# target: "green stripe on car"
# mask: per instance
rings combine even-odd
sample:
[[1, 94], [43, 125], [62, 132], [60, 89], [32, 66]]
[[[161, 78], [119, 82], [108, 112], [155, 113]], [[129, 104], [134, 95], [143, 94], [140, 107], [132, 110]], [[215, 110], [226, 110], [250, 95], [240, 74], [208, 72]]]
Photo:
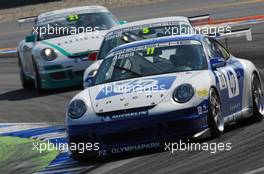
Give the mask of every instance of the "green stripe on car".
[[50, 43], [46, 41], [42, 41], [40, 42], [49, 46], [54, 49], [55, 49], [65, 56], [69, 57], [74, 56], [80, 56], [85, 55], [89, 53], [89, 51], [82, 52], [78, 53], [73, 53], [73, 54], [68, 52], [59, 46], [55, 44]]
[[65, 56], [71, 56], [71, 54], [62, 48], [57, 45], [50, 43], [46, 41], [41, 41], [42, 43], [47, 45], [57, 50], [62, 54]]

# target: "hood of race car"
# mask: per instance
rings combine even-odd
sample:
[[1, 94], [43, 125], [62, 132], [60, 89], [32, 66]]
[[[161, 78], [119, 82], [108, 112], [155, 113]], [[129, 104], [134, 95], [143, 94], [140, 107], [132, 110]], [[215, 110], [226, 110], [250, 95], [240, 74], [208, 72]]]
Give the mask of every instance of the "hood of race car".
[[102, 113], [122, 110], [143, 107], [154, 106], [162, 102], [164, 98], [173, 92], [177, 86], [183, 83], [188, 83], [192, 78], [196, 78], [200, 73], [200, 71], [194, 71], [192, 72], [186, 72], [174, 73], [162, 75], [143, 77], [109, 83], [98, 85], [88, 88], [89, 93], [91, 102], [96, 113]]
[[54, 49], [62, 54], [66, 56], [70, 56], [73, 55], [90, 51], [99, 50], [100, 46], [107, 31], [103, 31], [89, 32], [82, 34], [75, 35], [71, 35], [55, 38], [42, 41], [39, 42], [42, 44], [42, 47], [50, 47]]

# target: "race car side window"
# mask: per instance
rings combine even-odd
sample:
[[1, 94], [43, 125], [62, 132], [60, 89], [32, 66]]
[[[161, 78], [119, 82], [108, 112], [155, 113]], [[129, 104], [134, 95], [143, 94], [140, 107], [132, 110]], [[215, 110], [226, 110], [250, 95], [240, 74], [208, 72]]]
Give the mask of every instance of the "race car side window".
[[225, 59], [226, 61], [230, 56], [230, 55], [226, 49], [219, 43], [215, 40], [211, 38], [206, 38], [205, 41], [207, 44], [209, 48], [208, 53], [210, 58], [219, 57], [221, 57]]
[[209, 49], [208, 50], [208, 54], [210, 58], [219, 57], [223, 57], [223, 56], [219, 50], [215, 45], [211, 40], [212, 39], [206, 38], [205, 37], [205, 41]]
[[216, 51], [217, 49], [217, 53], [218, 51], [222, 56], [220, 57], [223, 57], [226, 61], [230, 56], [230, 55], [226, 49], [218, 42], [214, 39], [210, 38], [209, 37], [209, 41], [213, 44], [211, 45], [214, 45]]
[[222, 54], [224, 59], [226, 60], [230, 58], [230, 55], [226, 48], [222, 46], [219, 42], [215, 41], [216, 46], [218, 47]]

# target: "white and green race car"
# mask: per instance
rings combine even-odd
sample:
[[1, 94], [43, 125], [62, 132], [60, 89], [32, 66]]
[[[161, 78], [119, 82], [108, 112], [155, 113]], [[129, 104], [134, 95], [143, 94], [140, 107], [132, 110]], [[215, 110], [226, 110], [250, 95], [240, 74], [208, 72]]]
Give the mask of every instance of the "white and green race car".
[[107, 31], [114, 26], [118, 25], [122, 22], [117, 20], [105, 7], [99, 6], [87, 6], [83, 7], [80, 7], [58, 10], [40, 14], [40, 16], [21, 19], [18, 22], [25, 22], [34, 21], [35, 23], [31, 34], [19, 43], [18, 47], [19, 65], [22, 84], [24, 88], [30, 88], [35, 87], [39, 93], [45, 89], [58, 88], [82, 84], [83, 71], [93, 62], [89, 58], [89, 53], [98, 50]]

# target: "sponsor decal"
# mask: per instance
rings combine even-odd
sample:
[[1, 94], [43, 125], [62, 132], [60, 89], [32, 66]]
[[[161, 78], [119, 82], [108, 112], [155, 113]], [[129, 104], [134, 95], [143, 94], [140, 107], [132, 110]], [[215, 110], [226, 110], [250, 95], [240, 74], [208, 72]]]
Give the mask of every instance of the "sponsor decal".
[[208, 108], [206, 104], [204, 104], [202, 105], [197, 107], [198, 115], [202, 115], [203, 114], [208, 113]]
[[161, 148], [161, 146], [160, 142], [155, 142], [151, 143], [148, 143], [136, 145], [125, 146], [123, 147], [113, 148], [111, 149], [111, 153], [114, 154], [129, 152], [133, 151], [148, 150], [152, 149]]
[[149, 28], [145, 27], [144, 29], [143, 27], [143, 34], [148, 34], [149, 32]]
[[234, 112], [240, 109], [241, 105], [241, 103], [236, 103], [238, 104], [232, 105], [231, 104], [230, 109], [233, 113]]
[[96, 100], [104, 99], [110, 97], [119, 95], [139, 92], [143, 92], [147, 94], [151, 92], [159, 92], [170, 89], [172, 85], [176, 78], [175, 76], [164, 76], [162, 77], [151, 78], [147, 78], [136, 80], [131, 80], [124, 82], [113, 83], [113, 84], [105, 86], [106, 85], [100, 85], [100, 90], [97, 96], [96, 95]]
[[117, 30], [111, 32], [107, 34], [105, 38], [108, 40], [115, 38], [121, 37], [123, 33], [128, 32], [138, 31], [142, 31], [143, 34], [148, 34], [150, 33], [149, 30], [154, 27], [167, 27], [178, 26], [180, 24], [179, 21], [170, 21], [166, 22], [162, 22], [147, 24], [141, 25], [125, 28], [124, 28]]
[[200, 97], [207, 97], [208, 95], [208, 90], [204, 88], [205, 89], [198, 89], [197, 91], [197, 95]]
[[220, 89], [222, 90], [227, 88], [226, 78], [225, 77], [223, 73], [219, 72], [215, 72], [217, 76], [219, 83]]
[[147, 55], [150, 56], [148, 55], [153, 55], [155, 50], [155, 48], [153, 46], [152, 48], [148, 48], [147, 51]]
[[94, 76], [88, 76], [85, 81], [87, 84], [87, 86], [91, 86], [93, 81]]
[[215, 72], [219, 81], [219, 85], [221, 90], [226, 89], [227, 87], [228, 91], [229, 99], [235, 97], [239, 95], [239, 85], [237, 76], [235, 71], [232, 67], [228, 67], [228, 68], [221, 70], [221, 72]]
[[129, 53], [139, 51], [148, 51], [146, 52], [150, 54], [148, 55], [152, 55], [154, 52], [156, 47], [157, 48], [161, 48], [170, 46], [185, 45], [201, 45], [201, 42], [200, 42], [196, 40], [181, 40], [183, 41], [178, 41], [164, 42], [148, 45], [139, 46], [135, 47], [128, 48], [117, 50], [113, 49], [107, 56], [105, 59], [110, 58], [110, 57], [126, 53]]
[[229, 98], [231, 98], [235, 97], [239, 95], [239, 89], [238, 80], [235, 72], [234, 69], [230, 68], [228, 69], [227, 69], [226, 73], [228, 81], [228, 90]]
[[72, 14], [68, 16], [67, 20], [70, 22], [74, 21], [78, 21], [79, 17], [77, 14]]
[[138, 111], [134, 112], [124, 113], [110, 116], [113, 118], [111, 119], [119, 119], [131, 117], [146, 116], [148, 116], [148, 111], [146, 110], [144, 111]]
[[98, 155], [101, 156], [107, 156], [111, 153], [112, 154], [117, 154], [129, 152], [134, 151], [148, 150], [160, 148], [162, 147], [160, 142], [152, 142], [150, 143], [146, 143], [134, 145], [125, 146], [121, 147], [117, 147], [109, 149], [105, 150], [107, 149], [101, 149], [98, 151]]
[[134, 55], [134, 52], [130, 52], [132, 53], [119, 54], [114, 56], [116, 57], [113, 58], [113, 61], [115, 61], [126, 58], [131, 57], [135, 56]]

